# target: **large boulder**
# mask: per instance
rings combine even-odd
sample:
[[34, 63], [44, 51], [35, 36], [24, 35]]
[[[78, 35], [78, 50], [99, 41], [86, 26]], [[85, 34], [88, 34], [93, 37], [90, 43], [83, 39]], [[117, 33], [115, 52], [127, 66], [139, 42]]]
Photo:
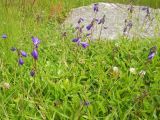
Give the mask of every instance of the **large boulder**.
[[[95, 24], [94, 25], [93, 31], [92, 29], [93, 35], [93, 39], [99, 39], [99, 35], [101, 39], [116, 39], [120, 37], [121, 36], [126, 36], [130, 38], [136, 37], [141, 38], [156, 37], [160, 36], [160, 9], [155, 9], [144, 6], [136, 6], [120, 4], [106, 3], [98, 3], [98, 6], [99, 10], [96, 14], [93, 10], [94, 3], [88, 6], [84, 6], [71, 10], [70, 14], [69, 15], [66, 19], [64, 23], [66, 28], [70, 26], [74, 27], [74, 28], [78, 26], [78, 23], [77, 23], [80, 18], [83, 18], [84, 20], [81, 24], [82, 26], [82, 23], [85, 27], [83, 29], [83, 33], [87, 34], [91, 32], [86, 29], [86, 26], [90, 24], [94, 17], [95, 18], [99, 20], [100, 20], [105, 14], [105, 20], [104, 24], [98, 24], [99, 21]], [[102, 30], [101, 32], [101, 28], [102, 26]]]

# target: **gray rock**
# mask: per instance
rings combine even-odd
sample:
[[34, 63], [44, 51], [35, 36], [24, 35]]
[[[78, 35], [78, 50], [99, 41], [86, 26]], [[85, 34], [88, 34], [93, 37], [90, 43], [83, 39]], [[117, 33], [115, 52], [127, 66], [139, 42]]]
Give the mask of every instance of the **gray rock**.
[[[130, 38], [136, 37], [140, 38], [153, 37], [159, 37], [160, 35], [160, 9], [155, 9], [144, 6], [133, 6], [133, 11], [131, 14], [129, 8], [131, 8], [131, 5], [116, 4], [110, 3], [98, 3], [99, 10], [96, 15], [96, 18], [93, 9], [94, 4], [92, 4], [88, 6], [83, 6], [72, 10], [67, 18], [64, 23], [65, 27], [69, 27], [70, 26], [74, 27], [78, 26], [78, 22], [79, 18], [83, 18], [84, 20], [81, 24], [82, 26], [82, 23], [85, 27], [83, 29], [83, 33], [87, 34], [91, 31], [87, 31], [86, 26], [92, 22], [93, 18], [95, 18], [99, 20], [101, 18], [105, 15], [105, 21], [103, 25], [98, 25], [97, 23], [95, 24], [92, 32], [93, 34], [92, 39], [99, 39], [99, 35], [101, 39], [117, 39], [122, 36], [126, 36]], [[147, 8], [149, 11], [148, 15], [147, 13]], [[101, 28], [102, 26], [102, 31], [101, 32]], [[126, 19], [126, 24], [125, 22]]]

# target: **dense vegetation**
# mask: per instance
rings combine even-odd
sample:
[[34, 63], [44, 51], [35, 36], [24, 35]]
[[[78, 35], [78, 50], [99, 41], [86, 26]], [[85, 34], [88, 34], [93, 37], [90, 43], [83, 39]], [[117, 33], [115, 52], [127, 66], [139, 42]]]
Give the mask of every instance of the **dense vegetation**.
[[[57, 120], [62, 119], [88, 119], [92, 120], [97, 119], [104, 119], [108, 120], [117, 119], [139, 119], [158, 120], [160, 117], [160, 82], [159, 78], [160, 74], [160, 56], [159, 52], [160, 42], [159, 43], [160, 38], [148, 39], [136, 39], [130, 40], [126, 38], [119, 38], [118, 40], [110, 41], [101, 41], [101, 40], [90, 42], [87, 48], [79, 46], [71, 41], [74, 37], [72, 28], [66, 31], [61, 25], [66, 16], [71, 8], [99, 1], [97, 0], [56, 0], [52, 1], [42, 0], [17, 0], [13, 1], [9, 0], [0, 0], [0, 32], [1, 36], [0, 41], [0, 119], [53, 119]], [[154, 7], [159, 7], [160, 3], [160, 0], [140, 0], [133, 3], [138, 4], [145, 4]], [[128, 3], [123, 0], [113, 0], [116, 1]], [[153, 57], [149, 58], [151, 54], [154, 53]], [[36, 37], [41, 41], [39, 42]]]

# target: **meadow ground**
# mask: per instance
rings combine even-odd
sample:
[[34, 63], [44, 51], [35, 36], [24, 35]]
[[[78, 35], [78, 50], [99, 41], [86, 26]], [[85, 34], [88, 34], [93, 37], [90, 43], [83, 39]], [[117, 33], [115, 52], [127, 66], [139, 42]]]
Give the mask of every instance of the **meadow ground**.
[[[71, 8], [88, 4], [96, 1], [82, 0], [78, 0], [74, 1], [70, 0], [54, 1], [39, 0], [17, 1], [2, 0], [0, 3], [0, 32], [1, 36], [0, 41], [0, 119], [8, 120], [9, 119], [31, 119], [35, 120], [44, 119], [53, 119], [57, 120], [74, 119], [72, 120], [81, 119], [100, 120], [107, 119], [105, 120], [119, 119], [158, 120], [160, 117], [160, 61], [160, 55], [159, 51], [160, 43], [160, 38], [148, 39], [138, 39], [130, 40], [122, 38], [112, 41], [91, 41], [86, 49], [72, 42], [74, 37], [72, 29], [68, 30], [64, 37], [64, 29], [60, 25], [63, 21]], [[144, 0], [139, 4], [151, 4], [152, 7], [159, 7], [160, 0]], [[156, 48], [155, 52], [156, 53], [152, 59], [148, 60], [148, 56], [152, 47]], [[32, 40], [32, 36], [40, 38], [40, 44], [33, 45]], [[35, 52], [31, 54], [34, 48], [38, 51], [38, 60], [36, 59], [37, 53]], [[22, 51], [27, 52], [27, 56]], [[32, 72], [33, 77], [29, 74]]]

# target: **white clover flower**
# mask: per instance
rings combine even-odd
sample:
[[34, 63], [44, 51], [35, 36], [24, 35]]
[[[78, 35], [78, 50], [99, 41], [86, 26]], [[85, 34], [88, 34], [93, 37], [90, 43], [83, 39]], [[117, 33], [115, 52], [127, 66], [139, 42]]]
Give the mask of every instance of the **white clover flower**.
[[135, 68], [131, 68], [129, 69], [130, 73], [135, 74], [136, 74], [136, 69]]
[[114, 73], [119, 73], [119, 68], [115, 66], [112, 68]]
[[142, 70], [139, 72], [139, 74], [142, 78], [146, 73], [146, 71]]
[[10, 88], [10, 84], [6, 82], [5, 83], [4, 81], [3, 86], [5, 89], [9, 89]]
[[120, 75], [120, 71], [118, 67], [114, 66], [113, 68], [112, 66], [112, 74], [114, 77], [118, 77]]

